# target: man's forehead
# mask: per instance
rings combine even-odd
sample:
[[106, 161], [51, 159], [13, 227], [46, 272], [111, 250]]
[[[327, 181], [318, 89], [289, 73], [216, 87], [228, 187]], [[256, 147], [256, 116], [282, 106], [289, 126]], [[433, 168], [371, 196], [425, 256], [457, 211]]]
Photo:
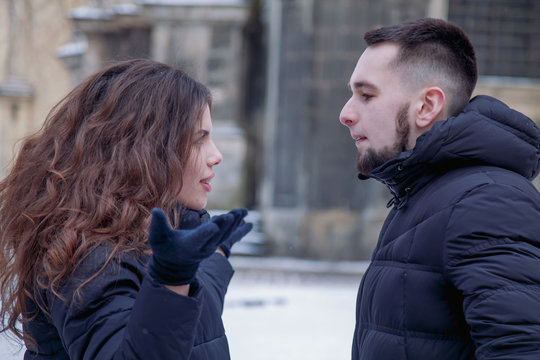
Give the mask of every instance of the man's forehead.
[[380, 43], [382, 44], [377, 44], [367, 47], [360, 57], [356, 65], [355, 70], [361, 68], [368, 70], [381, 69], [379, 70], [387, 69], [390, 62], [395, 59], [399, 52], [399, 46], [393, 43]]
[[358, 89], [372, 89], [377, 88], [377, 83], [385, 77], [392, 76], [390, 63], [395, 57], [398, 54], [399, 48], [396, 44], [390, 43], [382, 43], [370, 46], [363, 52], [359, 59], [351, 76], [350, 81], [348, 86], [353, 90]]

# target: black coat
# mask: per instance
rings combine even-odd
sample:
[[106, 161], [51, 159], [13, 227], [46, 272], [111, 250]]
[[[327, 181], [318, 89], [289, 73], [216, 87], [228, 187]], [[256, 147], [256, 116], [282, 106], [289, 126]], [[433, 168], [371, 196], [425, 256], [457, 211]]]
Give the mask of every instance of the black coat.
[[[39, 311], [36, 319], [24, 325], [24, 330], [36, 340], [38, 347], [26, 351], [24, 360], [37, 359], [157, 359], [161, 360], [172, 359], [230, 359], [228, 344], [221, 319], [224, 298], [233, 270], [227, 258], [217, 252], [202, 262], [197, 273], [197, 282], [191, 285], [191, 296], [181, 296], [154, 282], [147, 274], [148, 255], [124, 254], [115, 258], [98, 276], [84, 287], [79, 301], [72, 301], [74, 289], [100, 269], [107, 257], [107, 248], [104, 244], [90, 255], [67, 280], [59, 291], [65, 301], [50, 292], [44, 293], [44, 304], [50, 312], [50, 317]], [[31, 303], [31, 309], [36, 309], [35, 304]]]
[[384, 224], [370, 265], [360, 285], [357, 302], [357, 319], [352, 352], [353, 359], [399, 360], [404, 359], [540, 359], [540, 195], [531, 182], [540, 169], [540, 132], [531, 120], [487, 95], [474, 98], [459, 116], [438, 123], [418, 139], [414, 149], [401, 153], [372, 172], [372, 177], [386, 184], [394, 195], [393, 207]]

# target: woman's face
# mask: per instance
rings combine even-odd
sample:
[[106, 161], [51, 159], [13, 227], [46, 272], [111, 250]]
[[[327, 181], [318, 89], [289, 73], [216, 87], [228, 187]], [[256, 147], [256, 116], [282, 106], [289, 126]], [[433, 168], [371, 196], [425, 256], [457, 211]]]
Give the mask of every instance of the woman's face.
[[206, 106], [202, 118], [199, 129], [196, 131], [195, 140], [191, 154], [188, 160], [183, 178], [183, 186], [177, 199], [184, 207], [195, 210], [199, 210], [205, 207], [207, 203], [207, 193], [212, 190], [210, 183], [211, 179], [214, 177], [213, 166], [219, 164], [222, 160], [222, 155], [211, 138], [212, 126], [210, 111], [208, 106]]

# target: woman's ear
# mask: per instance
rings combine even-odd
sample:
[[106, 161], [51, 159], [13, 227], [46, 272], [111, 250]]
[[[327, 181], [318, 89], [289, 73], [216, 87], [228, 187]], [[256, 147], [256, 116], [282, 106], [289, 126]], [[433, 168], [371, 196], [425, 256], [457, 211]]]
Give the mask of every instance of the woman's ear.
[[445, 100], [445, 95], [443, 90], [438, 87], [430, 87], [423, 90], [421, 94], [420, 103], [416, 116], [416, 120], [415, 123], [418, 128], [425, 131], [429, 130], [436, 121], [443, 120]]

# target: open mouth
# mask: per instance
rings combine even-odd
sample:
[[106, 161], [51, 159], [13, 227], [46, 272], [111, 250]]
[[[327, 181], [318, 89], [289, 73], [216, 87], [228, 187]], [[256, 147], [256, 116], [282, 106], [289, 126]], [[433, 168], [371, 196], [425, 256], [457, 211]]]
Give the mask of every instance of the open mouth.
[[204, 189], [208, 192], [209, 192], [213, 189], [212, 188], [210, 184], [212, 179], [213, 179], [214, 175], [213, 175], [209, 177], [201, 180], [200, 182]]
[[357, 136], [353, 137], [353, 139], [354, 140], [356, 144], [358, 144], [367, 139], [365, 136]]

